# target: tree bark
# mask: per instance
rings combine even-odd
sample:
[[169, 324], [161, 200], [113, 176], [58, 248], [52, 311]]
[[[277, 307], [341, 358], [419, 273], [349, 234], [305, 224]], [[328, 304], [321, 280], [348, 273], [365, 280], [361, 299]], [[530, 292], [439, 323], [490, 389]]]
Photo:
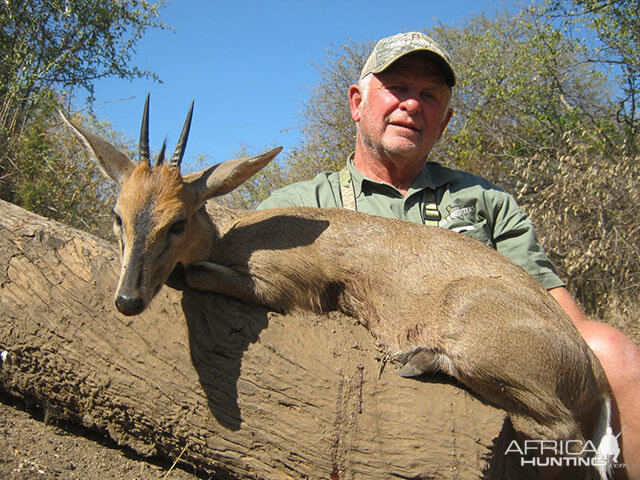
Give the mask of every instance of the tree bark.
[[184, 449], [181, 459], [225, 478], [279, 479], [500, 478], [530, 478], [527, 473], [514, 470], [504, 453], [510, 434], [505, 414], [443, 377], [415, 380], [398, 377], [392, 364], [381, 370], [383, 358], [366, 329], [343, 315], [281, 314], [210, 293], [162, 289], [148, 310], [138, 317], [122, 317], [112, 304], [120, 266], [116, 249], [106, 241], [27, 212], [8, 203], [0, 202], [0, 350], [6, 351], [0, 374], [2, 388], [39, 404], [51, 414], [100, 431], [143, 454], [160, 454], [175, 458]]

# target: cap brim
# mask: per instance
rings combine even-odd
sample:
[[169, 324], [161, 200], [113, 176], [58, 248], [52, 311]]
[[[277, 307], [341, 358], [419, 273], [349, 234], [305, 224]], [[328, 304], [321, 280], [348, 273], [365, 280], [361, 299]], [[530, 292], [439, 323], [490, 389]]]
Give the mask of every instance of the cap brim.
[[362, 71], [360, 78], [372, 73], [376, 74], [384, 71], [397, 61], [407, 55], [415, 53], [421, 53], [429, 57], [440, 69], [447, 84], [451, 87], [455, 86], [456, 82], [455, 73], [447, 60], [443, 56], [432, 50], [426, 49], [416, 49], [404, 53], [395, 58], [394, 58], [389, 61], [377, 66], [378, 67]]

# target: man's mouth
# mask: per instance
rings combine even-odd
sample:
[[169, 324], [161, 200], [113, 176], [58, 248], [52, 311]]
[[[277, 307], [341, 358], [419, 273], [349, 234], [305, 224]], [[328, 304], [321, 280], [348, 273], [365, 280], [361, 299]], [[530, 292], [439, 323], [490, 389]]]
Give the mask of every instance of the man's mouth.
[[419, 132], [420, 132], [420, 129], [415, 126], [415, 125], [411, 123], [401, 122], [393, 122], [389, 122], [389, 126], [390, 125], [407, 129], [412, 131]]

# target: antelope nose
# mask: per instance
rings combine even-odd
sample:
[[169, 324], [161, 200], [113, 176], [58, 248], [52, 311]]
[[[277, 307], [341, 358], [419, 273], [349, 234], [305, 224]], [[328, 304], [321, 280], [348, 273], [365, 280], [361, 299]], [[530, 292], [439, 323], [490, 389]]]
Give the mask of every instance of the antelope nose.
[[127, 316], [136, 315], [142, 312], [144, 308], [143, 301], [141, 297], [133, 297], [121, 295], [116, 298], [115, 303], [117, 308], [119, 312]]

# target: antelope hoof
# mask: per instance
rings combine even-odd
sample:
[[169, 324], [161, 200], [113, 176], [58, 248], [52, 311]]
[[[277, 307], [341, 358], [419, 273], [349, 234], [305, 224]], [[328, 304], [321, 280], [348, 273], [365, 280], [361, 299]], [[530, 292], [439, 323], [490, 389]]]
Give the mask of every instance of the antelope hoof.
[[410, 363], [407, 363], [397, 371], [397, 374], [402, 377], [408, 378], [411, 377], [415, 377], [425, 373], [422, 371], [414, 365]]
[[434, 352], [424, 347], [418, 347], [413, 349], [401, 352], [393, 356], [394, 360], [405, 362], [403, 366], [397, 370], [397, 374], [402, 377], [415, 377], [427, 373], [431, 373], [437, 369]]

